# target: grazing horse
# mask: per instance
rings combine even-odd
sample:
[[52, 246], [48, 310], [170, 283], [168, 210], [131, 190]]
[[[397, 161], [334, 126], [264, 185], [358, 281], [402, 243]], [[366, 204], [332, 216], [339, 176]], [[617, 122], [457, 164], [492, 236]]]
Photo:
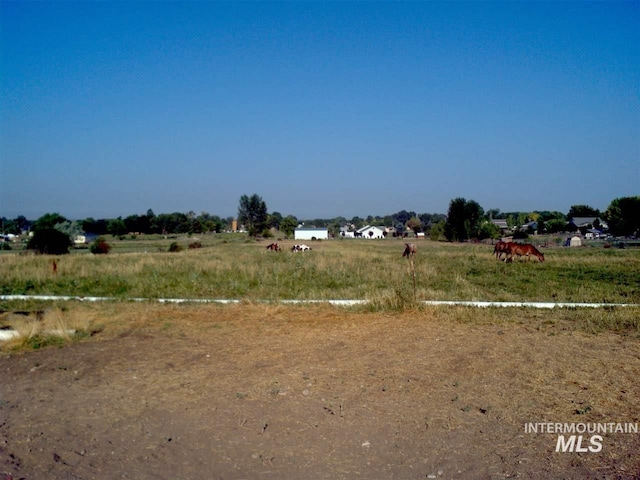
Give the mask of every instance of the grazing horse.
[[509, 251], [509, 243], [513, 243], [511, 242], [498, 241], [494, 247], [494, 249], [493, 253], [496, 257], [497, 259], [501, 259], [501, 258], [503, 254], [508, 255]]
[[417, 247], [415, 244], [411, 243], [405, 243], [405, 249], [402, 255], [404, 257], [410, 257], [416, 255], [417, 251]]
[[300, 244], [300, 245], [297, 244], [292, 247], [292, 252], [297, 252], [310, 251], [311, 249], [310, 247], [304, 244]]
[[537, 250], [536, 247], [530, 244], [519, 244], [510, 242], [509, 247], [509, 253], [506, 259], [507, 262], [512, 262], [514, 254], [520, 257], [525, 256], [528, 262], [530, 255], [536, 256], [540, 262], [544, 262], [544, 254]]
[[272, 243], [266, 246], [266, 248], [267, 250], [276, 251], [276, 252], [281, 250], [281, 247], [276, 243]]

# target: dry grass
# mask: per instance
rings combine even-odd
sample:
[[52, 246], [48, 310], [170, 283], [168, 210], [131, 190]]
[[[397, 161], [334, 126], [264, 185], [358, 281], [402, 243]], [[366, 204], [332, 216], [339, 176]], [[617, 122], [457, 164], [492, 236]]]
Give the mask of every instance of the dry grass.
[[9, 326], [17, 333], [16, 337], [1, 343], [0, 348], [8, 350], [37, 349], [52, 345], [62, 346], [70, 342], [79, 340], [95, 333], [101, 329], [100, 325], [93, 320], [95, 313], [90, 310], [73, 308], [63, 310], [57, 307], [50, 307], [44, 310], [26, 311], [15, 311], [4, 312], [0, 317], [0, 325]]
[[[53, 275], [50, 257], [4, 254], [0, 257], [7, 273], [0, 281], [2, 293], [43, 293], [77, 295], [169, 297], [173, 296], [246, 298], [254, 299], [301, 298], [372, 298], [379, 295], [388, 296], [409, 286], [413, 290], [413, 274], [407, 261], [401, 258], [402, 241], [366, 241], [329, 241], [312, 243], [313, 251], [301, 254], [265, 252], [263, 244], [251, 242], [218, 243], [201, 249], [170, 253], [153, 250], [95, 256], [83, 253], [58, 258], [58, 275]], [[599, 249], [547, 249], [547, 262], [516, 262], [510, 265], [495, 261], [491, 254], [491, 246], [466, 244], [460, 245], [424, 241], [419, 244], [419, 252], [415, 262], [416, 295], [418, 299], [587, 301], [640, 302], [640, 257], [637, 252]], [[286, 249], [292, 241], [281, 242]]]
[[[585, 478], [596, 469], [605, 478], [631, 479], [631, 470], [638, 467], [636, 436], [608, 435], [603, 455], [553, 455], [554, 436], [524, 434], [525, 422], [640, 422], [640, 343], [638, 338], [603, 331], [596, 335], [588, 331], [601, 311], [582, 310], [476, 309], [458, 307], [367, 310], [319, 305], [300, 306], [249, 302], [236, 305], [171, 305], [123, 302], [104, 304], [68, 303], [47, 314], [50, 325], [66, 326], [88, 320], [88, 328], [101, 330], [74, 349], [33, 352], [33, 359], [44, 366], [37, 379], [46, 383], [47, 399], [69, 423], [47, 425], [47, 436], [29, 446], [34, 465], [39, 461], [38, 446], [65, 455], [64, 430], [82, 432], [83, 415], [74, 416], [98, 402], [110, 405], [109, 411], [91, 418], [92, 428], [84, 442], [117, 429], [124, 440], [100, 450], [95, 446], [90, 461], [80, 457], [75, 472], [90, 477], [94, 465], [113, 469], [114, 459], [133, 470], [139, 464], [151, 434], [176, 438], [176, 455], [235, 477], [297, 478], [312, 471], [310, 478], [388, 477], [423, 478], [439, 469], [455, 478]], [[170, 465], [175, 476], [192, 479], [184, 464], [166, 456], [166, 463], [144, 461], [138, 478], [148, 478]], [[37, 425], [40, 410], [22, 402], [28, 422]], [[29, 364], [24, 355], [15, 353], [1, 358], [5, 363]], [[605, 311], [628, 322], [629, 309]], [[55, 478], [64, 478], [63, 466], [55, 464]], [[59, 403], [72, 391], [78, 402]], [[14, 388], [22, 381], [31, 386], [25, 375], [14, 378]]]

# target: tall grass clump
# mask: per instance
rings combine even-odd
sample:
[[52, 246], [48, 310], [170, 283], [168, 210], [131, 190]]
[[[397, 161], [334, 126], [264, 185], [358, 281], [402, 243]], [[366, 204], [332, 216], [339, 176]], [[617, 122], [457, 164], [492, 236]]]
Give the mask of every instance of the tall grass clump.
[[44, 310], [18, 311], [3, 314], [2, 324], [11, 326], [17, 333], [17, 337], [8, 341], [3, 342], [0, 346], [7, 350], [31, 350], [54, 346], [60, 347], [87, 337], [92, 334], [90, 318], [80, 312], [63, 310], [56, 307]]

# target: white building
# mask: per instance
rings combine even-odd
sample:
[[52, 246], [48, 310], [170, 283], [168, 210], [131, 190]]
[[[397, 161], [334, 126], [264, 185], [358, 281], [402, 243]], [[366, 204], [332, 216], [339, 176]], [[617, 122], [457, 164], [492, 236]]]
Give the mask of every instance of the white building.
[[368, 226], [363, 227], [357, 231], [357, 236], [362, 238], [369, 239], [380, 239], [385, 238], [384, 232], [385, 234], [384, 228], [375, 226], [371, 226], [367, 225]]
[[303, 227], [299, 227], [294, 230], [294, 240], [325, 240], [329, 238], [328, 233], [328, 229], [325, 227], [321, 228]]

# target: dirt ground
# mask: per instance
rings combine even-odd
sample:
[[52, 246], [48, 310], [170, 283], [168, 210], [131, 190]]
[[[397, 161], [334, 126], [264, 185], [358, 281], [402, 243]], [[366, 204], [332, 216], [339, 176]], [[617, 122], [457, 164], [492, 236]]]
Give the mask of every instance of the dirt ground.
[[525, 433], [525, 423], [559, 422], [640, 423], [640, 340], [612, 334], [589, 335], [538, 320], [527, 322], [527, 310], [513, 310], [519, 321], [488, 325], [456, 322], [457, 309], [438, 309], [398, 314], [348, 312], [340, 308], [261, 305], [214, 306], [126, 305], [81, 309], [101, 331], [80, 343], [19, 353], [3, 353], [0, 359], [0, 479], [321, 479], [560, 479], [640, 479], [640, 434], [611, 433], [603, 436], [601, 452], [555, 452], [558, 434]]

